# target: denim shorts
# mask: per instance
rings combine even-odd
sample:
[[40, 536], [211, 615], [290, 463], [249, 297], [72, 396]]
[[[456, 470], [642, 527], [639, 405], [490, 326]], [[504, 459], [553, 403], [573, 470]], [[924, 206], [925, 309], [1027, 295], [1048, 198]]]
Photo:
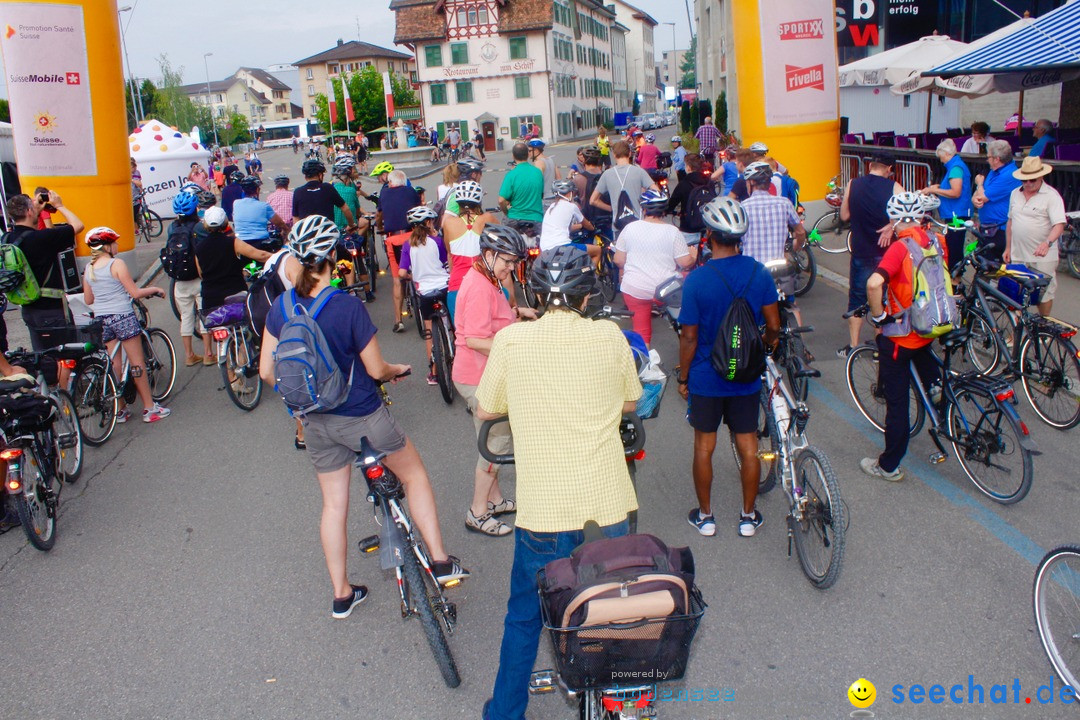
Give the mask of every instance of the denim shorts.
[[141, 331], [141, 327], [135, 314], [133, 313], [113, 314], [99, 316], [103, 323], [103, 340], [107, 342], [113, 340], [123, 341], [137, 336]]
[[862, 258], [853, 256], [850, 260], [849, 271], [849, 280], [848, 311], [854, 310], [867, 302], [866, 288], [867, 282], [876, 269], [880, 260], [876, 258]]

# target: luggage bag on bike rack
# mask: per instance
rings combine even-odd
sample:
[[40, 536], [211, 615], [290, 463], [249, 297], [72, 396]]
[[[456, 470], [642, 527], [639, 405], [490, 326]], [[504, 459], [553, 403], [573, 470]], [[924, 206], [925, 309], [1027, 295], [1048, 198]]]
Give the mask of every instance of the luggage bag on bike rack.
[[0, 425], [7, 436], [14, 437], [44, 430], [51, 426], [55, 415], [55, 406], [49, 398], [28, 390], [21, 390], [10, 394], [0, 394]]

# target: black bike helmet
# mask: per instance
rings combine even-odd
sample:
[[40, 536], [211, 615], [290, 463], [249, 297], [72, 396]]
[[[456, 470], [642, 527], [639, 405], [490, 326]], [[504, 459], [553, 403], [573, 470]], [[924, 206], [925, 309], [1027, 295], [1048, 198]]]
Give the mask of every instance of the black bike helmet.
[[482, 172], [484, 168], [484, 164], [477, 160], [472, 158], [464, 158], [457, 161], [457, 168], [461, 177], [464, 178], [476, 172]]
[[239, 183], [245, 178], [245, 174], [240, 171], [235, 171], [229, 175], [229, 180], [233, 183]]
[[310, 159], [304, 161], [301, 168], [302, 174], [306, 177], [314, 177], [325, 172], [326, 168], [322, 161], [318, 159]]
[[598, 148], [594, 146], [588, 146], [582, 152], [582, 156], [586, 165], [600, 165], [602, 161], [602, 156]]
[[480, 245], [481, 251], [490, 250], [498, 254], [509, 255], [522, 260], [527, 254], [526, 242], [518, 231], [508, 226], [496, 224], [486, 224], [480, 234]]
[[258, 190], [262, 183], [256, 176], [246, 176], [238, 182], [241, 188], [246, 194]]
[[196, 197], [198, 201], [198, 209], [206, 209], [215, 206], [217, 202], [216, 196], [211, 192], [200, 188], [196, 193]]
[[17, 270], [0, 269], [0, 293], [6, 293], [13, 292], [23, 284], [25, 277], [23, 273]]
[[276, 187], [287, 188], [290, 183], [290, 179], [288, 175], [284, 174], [280, 174], [273, 177], [273, 181]]
[[529, 281], [531, 289], [547, 304], [567, 307], [576, 311], [582, 300], [594, 292], [596, 284], [595, 268], [587, 253], [574, 245], [562, 245], [543, 252], [534, 263]]

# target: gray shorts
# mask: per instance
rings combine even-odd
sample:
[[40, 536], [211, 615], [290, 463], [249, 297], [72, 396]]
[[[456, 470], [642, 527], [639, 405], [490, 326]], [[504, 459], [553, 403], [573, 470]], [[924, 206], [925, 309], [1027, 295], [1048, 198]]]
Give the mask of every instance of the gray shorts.
[[310, 414], [303, 420], [305, 440], [308, 452], [316, 471], [320, 473], [333, 472], [353, 464], [361, 446], [361, 439], [366, 436], [372, 447], [387, 454], [395, 452], [405, 447], [408, 438], [385, 406], [381, 406], [378, 410], [364, 417], [347, 416], [330, 414]]

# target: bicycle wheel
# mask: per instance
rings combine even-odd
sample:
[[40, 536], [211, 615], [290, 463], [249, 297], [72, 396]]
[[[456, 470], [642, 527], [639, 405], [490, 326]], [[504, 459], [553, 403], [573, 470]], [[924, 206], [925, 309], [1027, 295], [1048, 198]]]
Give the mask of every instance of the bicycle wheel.
[[432, 321], [432, 356], [435, 368], [437, 382], [443, 399], [446, 404], [452, 404], [455, 396], [456, 390], [452, 380], [452, 366], [453, 360], [451, 344], [444, 320], [441, 316], [436, 316]]
[[118, 403], [118, 394], [115, 382], [106, 362], [102, 360], [93, 360], [83, 364], [77, 369], [73, 384], [73, 394], [79, 425], [85, 442], [92, 446], [99, 446], [108, 440], [115, 428]]
[[[758, 448], [757, 453], [760, 464], [760, 469], [758, 493], [763, 494], [767, 493], [775, 487], [778, 470], [777, 464], [779, 445], [779, 433], [768, 403], [766, 392], [763, 388], [761, 395], [761, 407], [756, 433], [758, 440]], [[735, 438], [735, 434], [729, 430], [729, 437], [733, 455], [737, 468], [741, 471], [742, 466]]]
[[1040, 639], [1050, 662], [1062, 682], [1072, 687], [1077, 686], [1080, 669], [1080, 546], [1062, 546], [1049, 551], [1038, 565], [1033, 582], [1033, 608]]
[[1067, 253], [1067, 263], [1069, 271], [1075, 278], [1080, 278], [1080, 240], [1074, 240], [1071, 248]]
[[964, 386], [955, 391], [955, 403], [950, 402], [947, 412], [947, 424], [954, 452], [965, 474], [980, 491], [996, 502], [1003, 504], [1016, 503], [1025, 497], [1031, 487], [1033, 472], [1031, 451], [1021, 445], [1020, 440], [1023, 433], [1018, 417], [1012, 408], [991, 396], [986, 389]]
[[820, 239], [816, 245], [829, 254], [839, 254], [849, 250], [846, 241], [845, 225], [840, 221], [839, 210], [828, 213], [819, 218], [814, 224], [811, 230], [811, 234], [816, 230]]
[[[880, 432], [884, 433], [886, 409], [885, 399], [880, 384], [876, 346], [861, 345], [851, 351], [847, 359], [846, 370], [847, 385], [852, 398], [861, 414]], [[909, 436], [916, 436], [921, 429], [925, 419], [925, 410], [913, 384], [910, 389], [909, 412]]]
[[[451, 688], [460, 686], [460, 677], [445, 635], [441, 617], [436, 617], [434, 592], [424, 578], [427, 573], [421, 566], [412, 548], [406, 548], [403, 567], [406, 595], [412, 608], [419, 617], [426, 638], [446, 685]], [[429, 582], [434, 582], [433, 578], [429, 578]]]
[[795, 296], [800, 297], [808, 293], [815, 283], [817, 275], [817, 266], [812, 250], [809, 246], [805, 245], [798, 250], [792, 250], [787, 253], [796, 266], [795, 285]]
[[1080, 420], [1080, 361], [1077, 357], [1076, 347], [1068, 340], [1046, 331], [1036, 331], [1033, 336], [1029, 335], [1021, 347], [1020, 357], [1021, 369], [1021, 383], [1028, 401], [1040, 419], [1053, 427], [1064, 430], [1076, 426]]
[[71, 396], [66, 390], [58, 389], [50, 393], [58, 407], [58, 416], [54, 422], [53, 431], [60, 475], [65, 482], [72, 483], [78, 479], [81, 473], [83, 458], [83, 437], [79, 426], [77, 409]]
[[151, 328], [142, 334], [143, 351], [146, 361], [146, 371], [150, 386], [151, 394], [155, 401], [160, 402], [169, 396], [174, 386], [176, 373], [175, 350], [170, 337], [165, 331], [158, 328]]
[[364, 250], [364, 259], [367, 267], [370, 286], [369, 288], [370, 292], [375, 293], [377, 283], [376, 279], [379, 273], [380, 268], [373, 234], [369, 231], [365, 239]]
[[23, 490], [12, 496], [23, 529], [30, 543], [39, 550], [48, 551], [54, 546], [56, 534], [56, 521], [59, 484], [55, 476], [39, 459], [31, 447], [24, 448], [22, 463], [22, 474]]
[[796, 502], [799, 509], [794, 509], [788, 519], [792, 530], [798, 557], [804, 573], [813, 585], [822, 589], [830, 587], [835, 583], [841, 568], [845, 544], [845, 519], [838, 481], [826, 455], [816, 446], [808, 446], [799, 452], [795, 460], [795, 472], [802, 485], [802, 495]]
[[[405, 287], [408, 293], [408, 302], [411, 313], [415, 321], [418, 331], [418, 335], [422, 338], [425, 334], [424, 320], [421, 315], [420, 308], [420, 298], [414, 287]], [[412, 281], [405, 281], [410, 286]]]
[[579, 695], [579, 720], [610, 720], [611, 716], [606, 710], [603, 705], [601, 691], [593, 689], [583, 691]]
[[170, 279], [169, 295], [170, 305], [177, 322], [181, 320], [181, 315], [175, 294], [176, 279]]
[[982, 375], [990, 375], [995, 371], [1002, 360], [1000, 349], [997, 340], [998, 333], [982, 311], [973, 309], [968, 311], [968, 318], [965, 324], [970, 333], [964, 343], [964, 356], [977, 372]]
[[605, 249], [601, 258], [598, 263], [598, 277], [600, 289], [605, 302], [609, 303], [614, 301], [618, 289], [614, 263], [612, 262]]
[[250, 412], [260, 403], [262, 391], [262, 382], [257, 370], [257, 360], [252, 355], [252, 350], [249, 344], [237, 345], [235, 337], [231, 335], [226, 341], [224, 353], [225, 362], [219, 365], [226, 392], [233, 403], [242, 410]]
[[161, 218], [155, 211], [148, 209], [144, 209], [144, 221], [148, 236], [151, 238], [159, 237], [163, 231], [163, 223]]

